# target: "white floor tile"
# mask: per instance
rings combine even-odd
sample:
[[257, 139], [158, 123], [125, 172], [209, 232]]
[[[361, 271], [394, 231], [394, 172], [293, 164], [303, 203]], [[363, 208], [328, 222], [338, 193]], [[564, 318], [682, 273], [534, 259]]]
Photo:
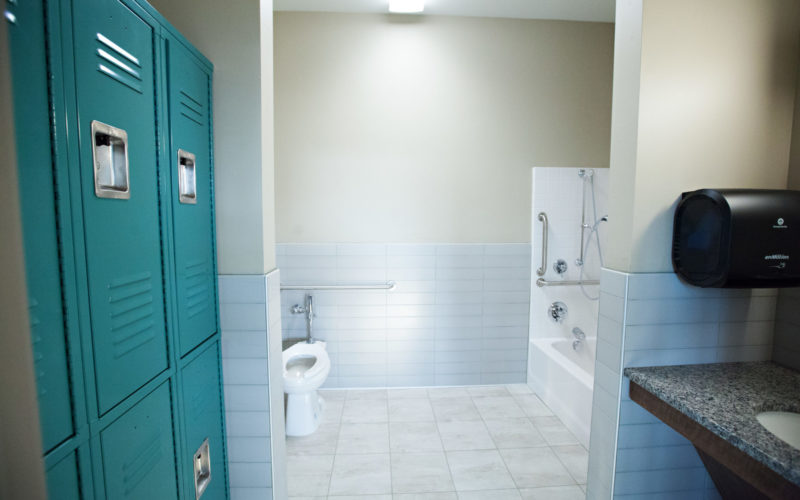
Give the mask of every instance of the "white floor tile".
[[329, 493], [331, 495], [350, 495], [383, 494], [391, 493], [391, 475], [389, 454], [367, 454], [363, 455], [337, 455], [334, 462]]
[[345, 402], [342, 415], [342, 423], [376, 423], [388, 421], [388, 408], [386, 399], [348, 399]]
[[554, 446], [579, 444], [578, 441], [556, 416], [550, 417], [536, 417], [531, 419], [538, 431], [541, 433], [548, 445]]
[[340, 430], [336, 453], [341, 454], [389, 453], [389, 432], [388, 423], [343, 423]]
[[530, 488], [524, 488], [520, 489], [523, 500], [585, 500], [585, 492], [577, 486], [560, 486], [558, 487]]
[[528, 418], [516, 418], [514, 419], [489, 419], [485, 420], [485, 424], [497, 448], [501, 449], [508, 448], [521, 448], [547, 446], [546, 441]]
[[571, 446], [557, 446], [551, 447], [559, 459], [569, 472], [577, 484], [584, 484], [587, 482], [588, 462], [588, 452], [582, 445], [573, 445]]
[[390, 399], [388, 403], [389, 419], [392, 422], [411, 422], [434, 421], [434, 416], [430, 401], [427, 397], [423, 398], [412, 398]]
[[390, 447], [392, 453], [406, 453], [443, 451], [441, 440], [436, 424], [433, 422], [392, 422], [390, 425]]
[[481, 420], [481, 416], [470, 397], [455, 397], [453, 398], [431, 399], [431, 402], [435, 417], [437, 421], [466, 421]]
[[445, 451], [468, 450], [478, 450], [495, 449], [496, 447], [485, 425], [482, 421], [458, 421], [454, 422], [438, 422], [438, 428]]
[[450, 492], [455, 490], [446, 458], [444, 453], [427, 453], [425, 454], [392, 454], [391, 459], [392, 483], [392, 489], [394, 493], [417, 493]]
[[459, 451], [447, 452], [447, 458], [455, 486], [457, 491], [500, 489], [514, 488], [515, 484], [500, 455], [497, 450], [481, 450], [479, 451]]
[[539, 397], [534, 394], [518, 394], [514, 396], [516, 402], [522, 409], [526, 416], [531, 417], [550, 416], [553, 414], [548, 407], [543, 403]]
[[567, 470], [561, 463], [553, 451], [545, 446], [538, 448], [510, 449], [500, 450], [503, 459], [518, 487], [538, 487], [571, 485], [576, 483]]
[[458, 493], [458, 500], [518, 500], [522, 498], [518, 489], [505, 489], [503, 490], [471, 491], [465, 492], [463, 491]]
[[491, 419], [514, 418], [524, 417], [525, 415], [522, 410], [513, 397], [508, 396], [486, 397], [474, 397], [473, 401], [483, 419]]

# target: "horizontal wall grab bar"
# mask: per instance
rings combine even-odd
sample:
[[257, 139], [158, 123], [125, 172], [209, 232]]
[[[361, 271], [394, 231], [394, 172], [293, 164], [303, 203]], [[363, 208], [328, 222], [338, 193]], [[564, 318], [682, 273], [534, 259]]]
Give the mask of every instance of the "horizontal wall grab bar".
[[365, 284], [343, 285], [339, 284], [325, 285], [281, 285], [281, 290], [363, 290], [393, 290], [396, 286], [396, 282], [390, 281], [384, 284]]
[[582, 284], [585, 285], [599, 285], [601, 281], [597, 280], [576, 280], [568, 281], [570, 280], [558, 281], [549, 281], [543, 278], [536, 279], [536, 285], [539, 287], [564, 286], [578, 286]]

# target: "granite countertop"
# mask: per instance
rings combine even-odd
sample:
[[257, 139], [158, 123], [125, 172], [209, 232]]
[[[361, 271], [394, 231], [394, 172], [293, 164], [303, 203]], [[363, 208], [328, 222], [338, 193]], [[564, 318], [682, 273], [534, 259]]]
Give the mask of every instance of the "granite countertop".
[[625, 368], [624, 373], [632, 381], [756, 460], [762, 463], [794, 484], [800, 485], [800, 451], [767, 431], [756, 419], [756, 415], [763, 411], [790, 411], [800, 413], [800, 372], [793, 371], [771, 362], [751, 362], [634, 368]]

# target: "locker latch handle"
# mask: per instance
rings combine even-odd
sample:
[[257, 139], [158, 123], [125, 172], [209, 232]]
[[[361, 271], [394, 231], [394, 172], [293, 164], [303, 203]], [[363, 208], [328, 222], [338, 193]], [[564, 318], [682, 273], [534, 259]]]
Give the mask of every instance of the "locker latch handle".
[[196, 158], [195, 155], [179, 148], [178, 155], [179, 201], [185, 204], [197, 204], [195, 162]]
[[194, 454], [193, 458], [194, 470], [194, 481], [196, 497], [196, 500], [200, 498], [206, 490], [211, 480], [210, 455], [209, 442], [207, 437], [198, 449]]
[[93, 163], [95, 193], [98, 198], [130, 199], [128, 151], [128, 137], [126, 131], [94, 120], [91, 124]]

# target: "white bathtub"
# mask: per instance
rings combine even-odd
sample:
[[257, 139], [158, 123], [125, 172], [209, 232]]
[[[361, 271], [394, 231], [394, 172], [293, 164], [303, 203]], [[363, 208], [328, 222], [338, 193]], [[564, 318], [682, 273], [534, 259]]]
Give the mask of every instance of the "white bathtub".
[[593, 382], [596, 338], [587, 338], [577, 353], [572, 346], [572, 339], [556, 338], [545, 338], [530, 340], [528, 383], [531, 387], [573, 433], [584, 446], [588, 447], [591, 422]]

